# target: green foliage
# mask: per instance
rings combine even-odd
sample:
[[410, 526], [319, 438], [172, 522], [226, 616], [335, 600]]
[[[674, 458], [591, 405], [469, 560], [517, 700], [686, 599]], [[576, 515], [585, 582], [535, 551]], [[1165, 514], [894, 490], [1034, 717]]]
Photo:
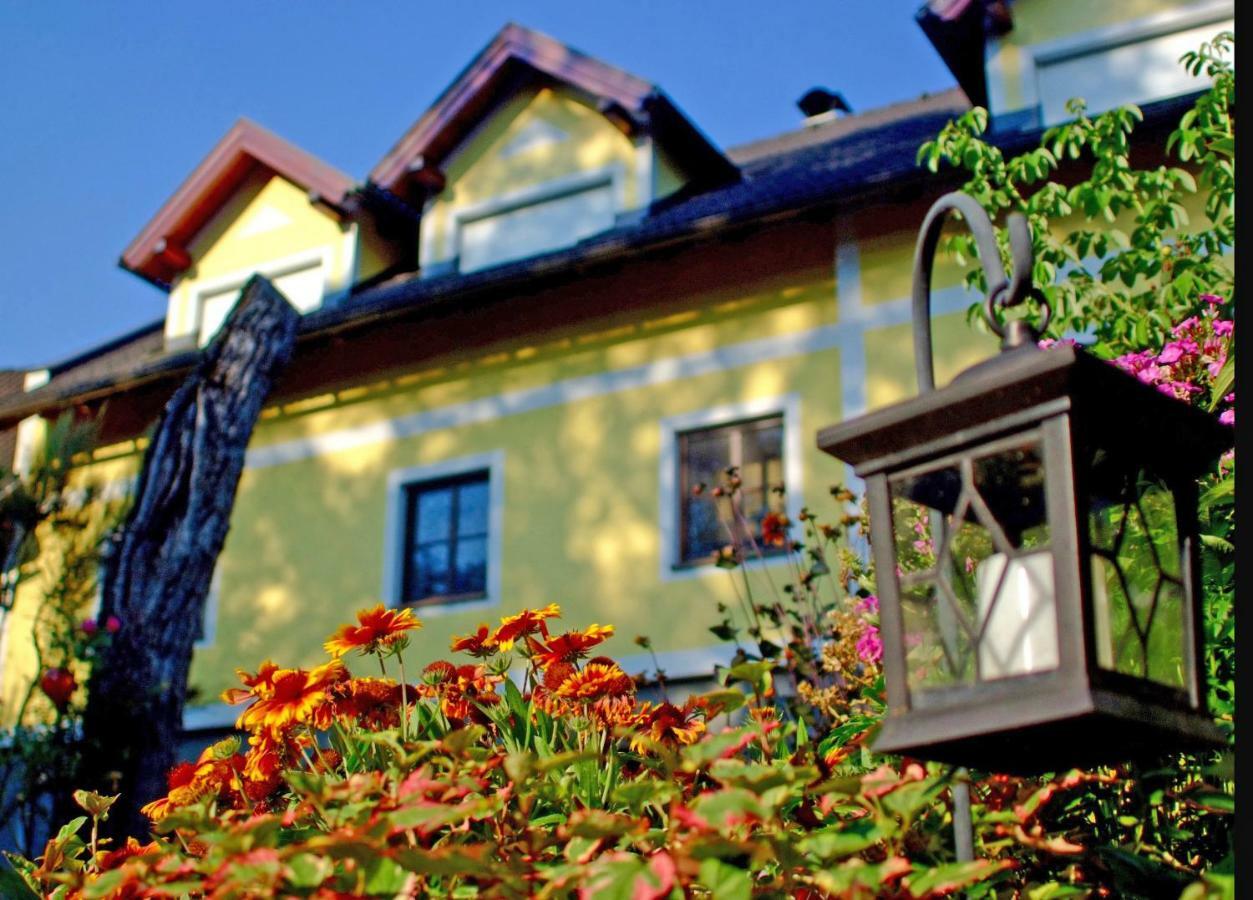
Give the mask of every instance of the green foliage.
[[[1042, 145], [1008, 160], [1001, 149], [983, 138], [988, 126], [987, 111], [976, 107], [945, 127], [938, 137], [920, 147], [918, 159], [934, 172], [945, 164], [964, 170], [969, 177], [962, 188], [982, 204], [995, 221], [1014, 211], [1024, 214], [1031, 226], [1035, 256], [1033, 280], [1054, 312], [1048, 335], [1089, 334], [1096, 339], [1095, 351], [1111, 357], [1145, 347], [1174, 324], [1200, 311], [1202, 293], [1232, 297], [1235, 277], [1227, 255], [1235, 246], [1234, 203], [1234, 71], [1230, 58], [1235, 36], [1224, 32], [1183, 59], [1190, 72], [1207, 74], [1215, 83], [1182, 118], [1165, 145], [1179, 164], [1142, 167], [1131, 136], [1142, 117], [1140, 109], [1130, 105], [1091, 118], [1080, 100], [1067, 105], [1075, 120], [1046, 131]], [[977, 258], [973, 237], [963, 233], [946, 240], [947, 247], [961, 264]], [[1189, 198], [1199, 193], [1204, 199], [1205, 220], [1193, 222], [1186, 211]], [[981, 268], [970, 269], [967, 284], [983, 292], [986, 288]], [[998, 239], [1007, 260], [1008, 234], [1001, 228]]]
[[[95, 597], [99, 541], [118, 512], [101, 503], [90, 488], [75, 492], [68, 483], [73, 464], [97, 443], [95, 423], [66, 412], [51, 424], [24, 473], [0, 471], [0, 621], [9, 614], [21, 588], [31, 616], [35, 675], [11, 707], [0, 711], [11, 727], [0, 729], [0, 822], [6, 823], [30, 853], [52, 804], [63, 804], [76, 781], [80, 758], [75, 739], [85, 697], [76, 686], [85, 683], [90, 663], [109, 639], [106, 627], [84, 630], [81, 625]], [[66, 693], [46, 690], [55, 680]]]

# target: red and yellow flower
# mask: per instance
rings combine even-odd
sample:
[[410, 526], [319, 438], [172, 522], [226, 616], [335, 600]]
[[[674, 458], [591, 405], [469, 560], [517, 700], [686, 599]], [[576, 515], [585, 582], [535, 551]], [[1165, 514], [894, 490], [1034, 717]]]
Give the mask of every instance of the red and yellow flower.
[[488, 623], [481, 623], [473, 634], [454, 637], [451, 642], [451, 651], [456, 652], [465, 652], [473, 656], [480, 657], [490, 656], [497, 652], [498, 646], [492, 635], [491, 628]]
[[244, 696], [258, 696], [257, 700], [241, 713], [236, 726], [254, 732], [266, 730], [274, 734], [280, 733], [297, 724], [306, 724], [319, 729], [329, 727], [334, 713], [331, 691], [334, 686], [348, 679], [348, 673], [343, 663], [336, 658], [309, 671], [301, 669], [280, 669], [275, 671], [264, 693], [247, 692]]
[[614, 626], [593, 624], [584, 631], [570, 631], [551, 639], [545, 644], [533, 638], [528, 638], [528, 646], [532, 661], [542, 670], [558, 663], [571, 663], [586, 656], [589, 649], [602, 643], [614, 633]]
[[592, 701], [605, 697], [618, 697], [635, 693], [635, 681], [614, 662], [602, 657], [589, 662], [585, 667], [568, 676], [553, 692], [559, 698], [574, 700]]
[[786, 515], [772, 512], [765, 515], [761, 522], [761, 534], [763, 543], [769, 546], [781, 547], [785, 545], [787, 540], [787, 532], [790, 522]]
[[638, 724], [640, 731], [631, 743], [633, 749], [643, 749], [643, 742], [639, 739], [646, 736], [655, 742], [673, 745], [691, 745], [706, 731], [703, 711], [698, 703], [689, 700], [682, 708], [666, 702], [655, 705], [647, 704], [641, 709]]
[[553, 603], [537, 610], [528, 609], [514, 616], [502, 617], [501, 624], [492, 636], [491, 641], [503, 652], [510, 650], [519, 638], [539, 632], [547, 639], [548, 633], [545, 620], [561, 616], [559, 604]]
[[404, 638], [406, 632], [420, 628], [422, 624], [409, 608], [389, 609], [380, 603], [371, 609], [357, 612], [358, 625], [347, 624], [340, 627], [324, 644], [326, 651], [337, 658], [353, 650], [366, 654], [387, 651]]

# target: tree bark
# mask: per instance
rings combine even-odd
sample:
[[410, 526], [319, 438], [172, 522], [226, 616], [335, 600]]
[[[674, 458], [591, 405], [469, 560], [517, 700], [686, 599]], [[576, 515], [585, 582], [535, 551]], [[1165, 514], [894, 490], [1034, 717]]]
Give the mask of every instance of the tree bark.
[[217, 558], [224, 542], [249, 438], [275, 378], [291, 357], [299, 314], [265, 278], [254, 275], [197, 368], [171, 398], [159, 418], [138, 478], [133, 504], [122, 527], [112, 536], [102, 574], [101, 623], [115, 615], [122, 624], [90, 676], [83, 728], [86, 788], [121, 794], [106, 823], [114, 836], [147, 834], [148, 824], [139, 807], [166, 793], [165, 775], [173, 764], [181, 729], [191, 655]]

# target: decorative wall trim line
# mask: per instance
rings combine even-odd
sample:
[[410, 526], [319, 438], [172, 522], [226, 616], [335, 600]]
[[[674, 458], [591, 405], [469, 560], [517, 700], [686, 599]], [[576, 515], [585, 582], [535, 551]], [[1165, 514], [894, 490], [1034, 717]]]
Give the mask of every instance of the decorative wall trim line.
[[[883, 302], [860, 310], [852, 319], [799, 332], [756, 339], [693, 354], [667, 358], [632, 367], [583, 376], [422, 411], [369, 424], [280, 442], [247, 450], [245, 467], [254, 470], [301, 461], [387, 441], [473, 424], [634, 389], [650, 387], [780, 359], [844, 347], [860, 341], [864, 330], [908, 323], [911, 319], [909, 298]], [[935, 315], [965, 310], [971, 297], [959, 286], [933, 293]]]
[[217, 703], [203, 706], [185, 707], [183, 715], [183, 732], [190, 732], [228, 728], [234, 728], [241, 709], [224, 703]]
[[630, 654], [620, 658], [619, 663], [623, 671], [633, 675], [642, 672], [652, 675], [658, 664], [668, 680], [714, 676], [716, 668], [730, 666], [737, 647], [729, 642], [710, 646], [686, 650], [657, 652], [656, 664], [649, 653]]

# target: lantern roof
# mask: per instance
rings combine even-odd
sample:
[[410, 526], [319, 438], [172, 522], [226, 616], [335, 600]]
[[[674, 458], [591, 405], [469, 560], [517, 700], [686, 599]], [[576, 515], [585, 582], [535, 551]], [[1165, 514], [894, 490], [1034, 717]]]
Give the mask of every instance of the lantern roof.
[[1113, 365], [1071, 344], [1060, 344], [1044, 350], [1029, 345], [1005, 352], [958, 375], [949, 385], [821, 430], [817, 445], [826, 452], [856, 467], [859, 476], [875, 472], [931, 452], [964, 445], [1027, 426], [1045, 417], [1064, 412], [1083, 418], [1085, 429], [1134, 448], [1135, 453], [1167, 470], [1198, 476], [1234, 442], [1234, 428], [1220, 424], [1215, 416], [1155, 389]]

